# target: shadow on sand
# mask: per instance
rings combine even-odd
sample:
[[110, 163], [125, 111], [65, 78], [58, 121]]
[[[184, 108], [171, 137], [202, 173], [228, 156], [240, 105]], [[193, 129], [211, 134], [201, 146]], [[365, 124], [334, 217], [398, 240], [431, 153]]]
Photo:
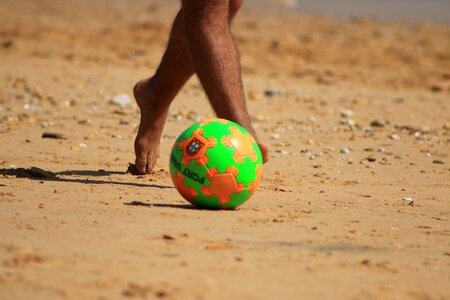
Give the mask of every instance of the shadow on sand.
[[162, 189], [170, 189], [174, 187], [164, 185], [128, 182], [106, 180], [90, 179], [84, 179], [64, 178], [60, 176], [84, 176], [97, 177], [115, 175], [124, 175], [128, 173], [124, 172], [100, 170], [96, 171], [92, 170], [69, 170], [57, 172], [51, 172], [35, 167], [29, 168], [12, 168], [0, 169], [0, 175], [7, 176], [14, 176], [18, 178], [27, 178], [33, 180], [46, 181], [69, 182], [87, 184], [103, 184], [120, 185], [140, 187], [146, 187]]
[[175, 208], [182, 209], [195, 210], [214, 211], [222, 213], [224, 212], [231, 211], [236, 211], [236, 209], [223, 209], [211, 208], [199, 207], [189, 204], [176, 204], [154, 203], [147, 203], [139, 201], [130, 201], [132, 202], [127, 202], [123, 203], [124, 205], [133, 206], [151, 207], [166, 208]]
[[130, 201], [132, 202], [127, 202], [123, 203], [124, 205], [131, 206], [138, 206], [147, 207], [152, 208], [150, 207], [167, 208], [174, 208], [185, 209], [193, 210], [197, 210], [201, 209], [193, 206], [194, 205], [186, 204], [173, 204], [153, 203], [147, 203], [139, 201]]

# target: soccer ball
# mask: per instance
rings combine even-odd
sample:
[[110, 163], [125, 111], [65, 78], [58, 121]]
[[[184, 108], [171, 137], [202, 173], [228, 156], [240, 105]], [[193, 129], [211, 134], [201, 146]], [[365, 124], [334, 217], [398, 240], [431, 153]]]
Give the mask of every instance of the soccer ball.
[[262, 177], [262, 158], [260, 150], [256, 142], [246, 129], [235, 123], [224, 119], [210, 118], [194, 124], [187, 129], [179, 136], [172, 149], [170, 160], [170, 168], [171, 176], [175, 186], [180, 194], [193, 205], [203, 208], [216, 209], [232, 209], [244, 203], [255, 191]]

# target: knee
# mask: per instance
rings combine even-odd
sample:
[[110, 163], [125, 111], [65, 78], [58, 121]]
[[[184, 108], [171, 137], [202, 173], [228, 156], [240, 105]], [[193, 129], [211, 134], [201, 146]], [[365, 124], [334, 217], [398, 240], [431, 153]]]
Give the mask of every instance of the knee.
[[229, 0], [229, 14], [230, 16], [234, 16], [239, 10], [243, 3], [243, 0]]

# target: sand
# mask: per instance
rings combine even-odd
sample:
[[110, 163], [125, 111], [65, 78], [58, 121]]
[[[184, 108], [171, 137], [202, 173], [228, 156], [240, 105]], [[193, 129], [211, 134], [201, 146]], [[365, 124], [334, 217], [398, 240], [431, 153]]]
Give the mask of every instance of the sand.
[[[168, 171], [169, 150], [178, 134], [196, 120], [213, 115], [199, 83], [194, 77], [175, 100], [162, 139], [161, 156], [153, 175], [136, 176], [126, 173], [128, 163], [134, 161], [133, 141], [140, 118], [135, 103], [122, 106], [110, 101], [118, 98], [129, 100], [134, 82], [153, 73], [163, 50], [177, 5], [142, 1], [94, 1], [0, 1], [0, 299], [450, 299], [450, 150], [450, 27], [428, 23], [402, 23], [360, 18], [344, 21], [298, 14], [258, 14], [246, 7], [232, 26], [240, 50], [249, 109], [260, 137], [271, 146], [271, 160], [264, 168], [264, 178], [256, 194], [236, 211], [211, 211], [194, 209], [174, 190]], [[45, 133], [59, 133], [59, 139], [41, 137]]]

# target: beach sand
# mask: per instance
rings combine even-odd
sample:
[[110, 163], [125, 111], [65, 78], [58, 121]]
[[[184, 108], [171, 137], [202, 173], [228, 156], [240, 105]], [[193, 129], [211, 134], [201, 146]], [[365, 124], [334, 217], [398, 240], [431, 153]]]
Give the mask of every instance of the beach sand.
[[[271, 161], [264, 166], [264, 178], [256, 194], [236, 211], [211, 211], [194, 209], [174, 190], [168, 171], [169, 152], [178, 134], [196, 120], [214, 115], [197, 79], [193, 78], [174, 101], [162, 140], [161, 155], [153, 175], [136, 176], [126, 173], [128, 163], [134, 161], [133, 142], [140, 116], [136, 104], [116, 105], [111, 99], [130, 100], [133, 83], [152, 74], [162, 54], [177, 5], [142, 1], [11, 0], [0, 2], [0, 299], [450, 299], [450, 70], [450, 27], [428, 23], [402, 23], [363, 18], [341, 20], [297, 14], [257, 13], [246, 7], [232, 26], [240, 51], [249, 109], [259, 136], [271, 146]], [[43, 133], [59, 133], [55, 138], [42, 138]]]

